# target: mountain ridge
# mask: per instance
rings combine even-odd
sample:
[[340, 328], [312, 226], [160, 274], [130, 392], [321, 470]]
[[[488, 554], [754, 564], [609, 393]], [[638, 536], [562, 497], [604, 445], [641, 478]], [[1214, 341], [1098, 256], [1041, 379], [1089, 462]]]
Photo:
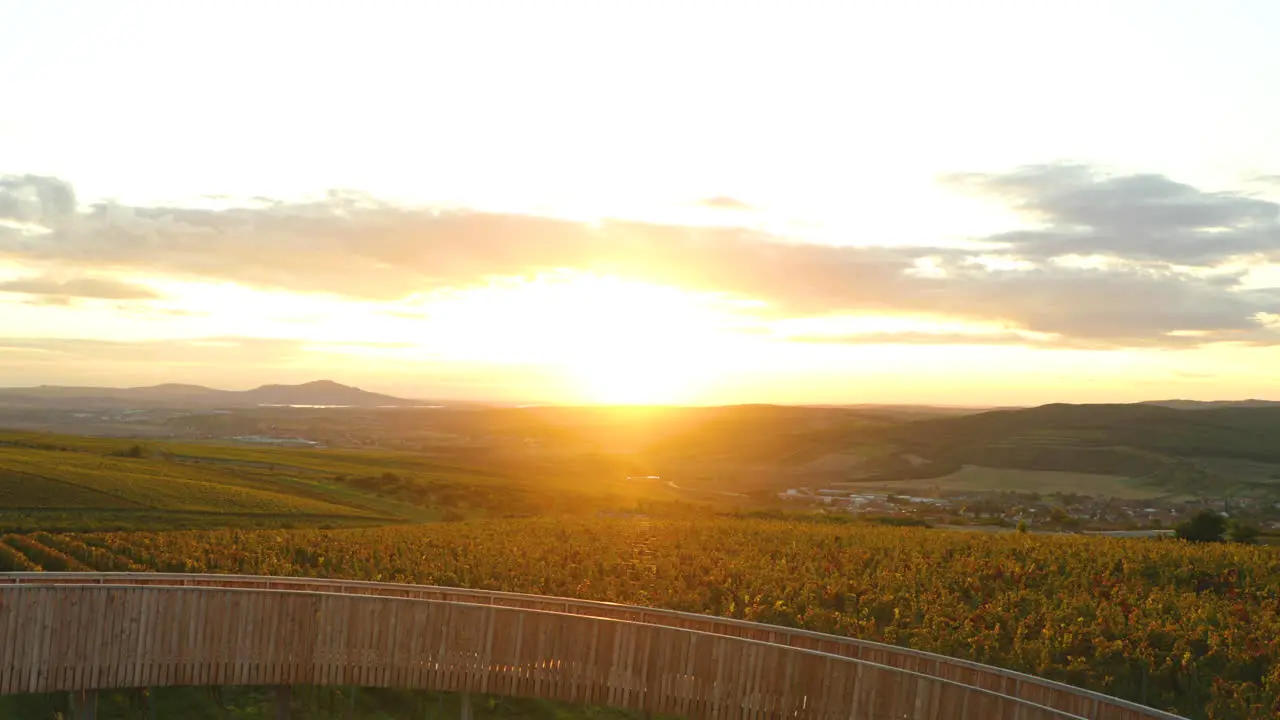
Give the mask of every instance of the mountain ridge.
[[1144, 401], [1138, 404], [1158, 406], [1184, 410], [1197, 410], [1227, 408], [1247, 408], [1280, 406], [1280, 401], [1276, 401], [1250, 398], [1242, 400], [1218, 400], [1206, 401], [1182, 399], [1176, 399], [1149, 401]]
[[30, 387], [0, 388], [0, 404], [32, 406], [62, 406], [69, 405], [103, 407], [117, 407], [123, 405], [161, 406], [171, 404], [225, 407], [249, 407], [267, 405], [302, 405], [368, 407], [407, 407], [421, 405], [421, 401], [372, 392], [325, 379], [293, 385], [285, 384], [268, 384], [245, 390], [223, 390], [200, 385], [173, 383], [123, 388], [108, 387], [44, 385]]

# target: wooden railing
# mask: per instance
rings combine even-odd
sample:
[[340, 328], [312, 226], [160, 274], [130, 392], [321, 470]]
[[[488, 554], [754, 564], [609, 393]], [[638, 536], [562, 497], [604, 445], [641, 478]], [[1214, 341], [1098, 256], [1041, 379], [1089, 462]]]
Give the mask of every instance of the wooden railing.
[[[674, 629], [837, 656], [911, 676], [926, 677], [1021, 702], [1026, 706], [1054, 709], [1063, 717], [1079, 717], [1091, 720], [1170, 720], [1179, 717], [1136, 704], [1043, 679], [962, 660], [877, 643], [730, 619], [607, 603], [477, 590], [324, 579], [218, 575], [105, 573], [0, 573], [0, 592], [5, 584], [32, 585], [109, 585], [139, 587], [181, 587], [309, 592], [478, 605], [615, 620], [637, 625]], [[957, 715], [904, 715], [900, 717], [961, 717]]]
[[984, 690], [894, 668], [808, 650], [669, 627], [518, 608], [355, 594], [204, 587], [45, 584], [0, 586], [0, 693], [192, 685], [348, 685], [488, 693], [605, 705], [686, 717], [797, 718], [1080, 720], [1075, 716]]

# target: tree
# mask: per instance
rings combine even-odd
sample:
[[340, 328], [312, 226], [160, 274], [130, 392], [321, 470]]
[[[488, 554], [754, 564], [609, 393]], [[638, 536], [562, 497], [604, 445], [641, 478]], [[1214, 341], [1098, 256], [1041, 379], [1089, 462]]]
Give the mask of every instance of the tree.
[[1178, 525], [1175, 532], [1178, 538], [1194, 542], [1221, 542], [1227, 527], [1227, 520], [1216, 512], [1206, 509], [1199, 512], [1189, 520]]
[[1246, 524], [1233, 520], [1229, 525], [1227, 531], [1227, 539], [1233, 542], [1245, 544], [1253, 544], [1257, 543], [1260, 530], [1257, 526]]
[[148, 453], [146, 448], [139, 444], [134, 444], [127, 448], [115, 451], [107, 454], [117, 457], [140, 459], [147, 457]]

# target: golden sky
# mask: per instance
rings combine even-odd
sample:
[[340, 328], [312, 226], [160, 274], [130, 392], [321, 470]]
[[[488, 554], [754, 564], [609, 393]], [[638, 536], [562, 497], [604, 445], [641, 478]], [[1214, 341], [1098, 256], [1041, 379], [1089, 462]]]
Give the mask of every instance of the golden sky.
[[1266, 28], [1280, 27], [1280, 6], [1263, 3], [632, 2], [104, 3], [49, 1], [12, 7], [0, 27], [0, 67], [9, 68], [0, 120], [0, 385], [198, 383], [230, 388], [327, 378], [406, 396], [541, 402], [744, 402], [1006, 404], [1280, 396], [1280, 77], [1280, 53]]

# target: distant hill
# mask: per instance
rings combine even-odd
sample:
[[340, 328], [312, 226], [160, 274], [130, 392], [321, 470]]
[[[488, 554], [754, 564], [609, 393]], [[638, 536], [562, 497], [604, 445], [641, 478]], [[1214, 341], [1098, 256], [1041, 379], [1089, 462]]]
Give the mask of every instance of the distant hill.
[[327, 380], [320, 380], [299, 385], [265, 385], [241, 394], [244, 399], [256, 405], [340, 405], [365, 407], [388, 406], [408, 406], [420, 404], [419, 402], [367, 391]]
[[[961, 417], [926, 420], [887, 427], [877, 433], [884, 444], [895, 449], [873, 464], [878, 476], [886, 478], [939, 477], [968, 465], [1031, 470], [1049, 470], [1122, 476], [1184, 494], [1222, 489], [1228, 486], [1275, 495], [1280, 489], [1280, 403], [1257, 406], [1228, 405], [1192, 410], [1172, 408], [1152, 403], [1100, 405], [1055, 404], [1019, 410], [996, 411]], [[907, 462], [908, 455], [929, 460], [927, 464]]]
[[1008, 407], [976, 406], [949, 406], [898, 404], [820, 404], [805, 406], [816, 408], [830, 408], [850, 410], [887, 419], [904, 420], [915, 420], [940, 417], [971, 415], [998, 409], [1015, 409]]
[[[1225, 405], [1187, 411], [1151, 403], [1128, 404], [1054, 404], [1037, 407], [921, 417], [905, 413], [895, 416], [874, 407], [745, 407], [709, 409], [672, 418], [644, 449], [655, 467], [687, 476], [716, 478], [743, 491], [757, 484], [818, 486], [840, 482], [881, 483], [942, 479], [972, 467], [1096, 475], [1093, 492], [1109, 475], [1119, 487], [1157, 494], [1220, 496], [1224, 493], [1280, 498], [1280, 403], [1251, 406]], [[1031, 472], [1022, 486], [1033, 489], [1040, 476]]]
[[1147, 401], [1141, 404], [1153, 405], [1184, 410], [1196, 410], [1239, 407], [1280, 407], [1280, 401], [1274, 401], [1255, 399], [1250, 399], [1234, 401], [1203, 401], [1175, 399], [1171, 400]]
[[195, 385], [171, 384], [131, 388], [46, 386], [0, 389], [0, 405], [58, 409], [81, 408], [89, 409], [131, 407], [218, 408], [254, 407], [264, 405], [294, 405], [376, 407], [386, 406], [401, 407], [420, 405], [420, 402], [367, 391], [328, 380], [320, 380], [297, 385], [266, 385], [246, 391], [227, 391]]

